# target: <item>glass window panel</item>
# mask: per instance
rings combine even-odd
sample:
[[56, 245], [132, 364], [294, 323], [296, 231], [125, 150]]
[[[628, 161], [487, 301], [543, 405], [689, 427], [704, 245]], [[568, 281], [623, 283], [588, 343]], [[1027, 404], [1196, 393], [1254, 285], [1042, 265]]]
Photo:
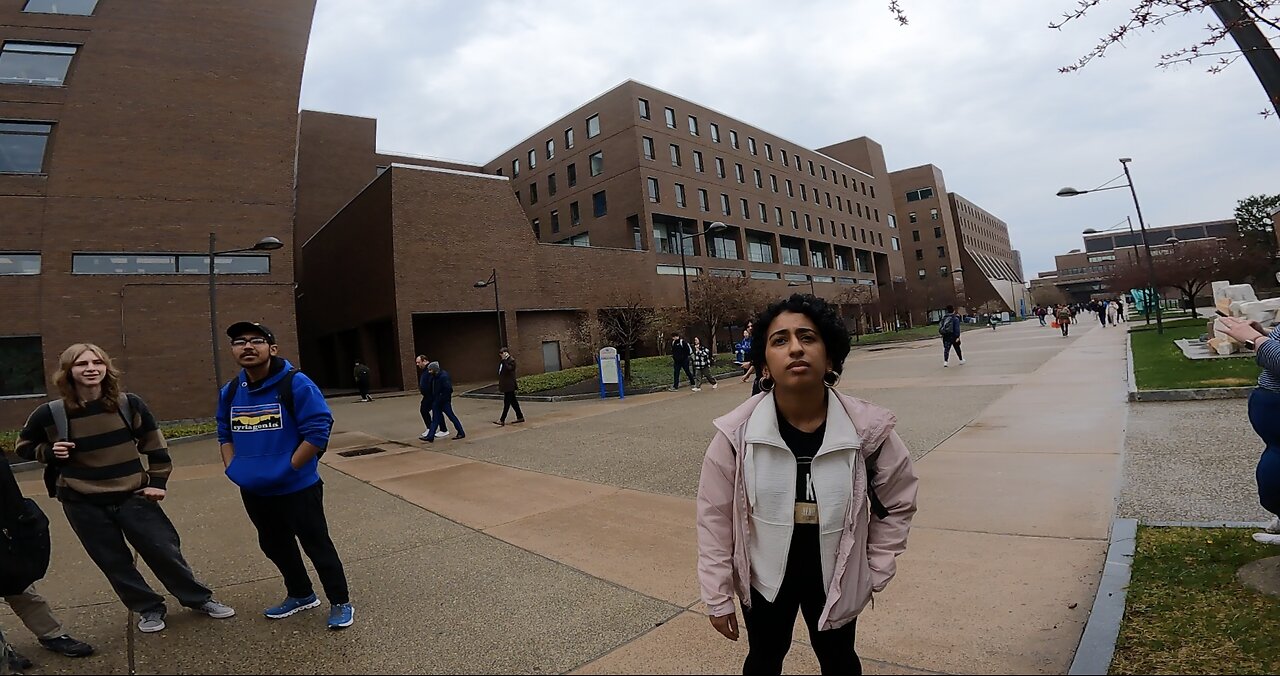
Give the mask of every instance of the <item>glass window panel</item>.
[[587, 132], [588, 138], [592, 138], [600, 134], [600, 120], [599, 115], [594, 115], [586, 120]]
[[0, 253], [0, 275], [39, 275], [41, 259], [40, 254]]
[[0, 396], [19, 396], [45, 393], [46, 389], [43, 368], [42, 342], [40, 336], [0, 336], [0, 392]]
[[0, 123], [0, 173], [38, 173], [42, 171], [46, 145], [52, 125], [45, 123], [28, 123], [9, 121]]
[[6, 42], [0, 52], [0, 83], [51, 86], [63, 85], [66, 74], [76, 50], [74, 46], [28, 43]]
[[171, 255], [96, 254], [74, 254], [73, 259], [73, 273], [78, 274], [172, 274], [176, 272], [175, 256]]
[[92, 15], [96, 7], [97, 0], [29, 0], [22, 11], [32, 13], [44, 13], [87, 16]]
[[[215, 273], [220, 274], [268, 274], [270, 270], [270, 256], [262, 255], [237, 255], [233, 256], [215, 256]], [[178, 257], [178, 272], [185, 274], [208, 274], [208, 256], [194, 256], [184, 255]]]

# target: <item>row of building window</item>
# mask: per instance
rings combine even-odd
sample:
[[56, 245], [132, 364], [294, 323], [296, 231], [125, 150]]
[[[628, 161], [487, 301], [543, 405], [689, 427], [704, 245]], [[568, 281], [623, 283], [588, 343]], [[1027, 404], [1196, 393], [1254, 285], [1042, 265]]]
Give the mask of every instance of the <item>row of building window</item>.
[[[874, 280], [858, 279], [847, 277], [837, 277], [826, 275], [782, 274], [776, 272], [755, 270], [749, 271], [734, 269], [711, 268], [709, 272], [711, 276], [726, 277], [747, 277], [758, 280], [781, 280], [803, 282], [812, 281], [816, 283], [833, 283], [847, 285], [855, 285], [859, 284], [874, 286]], [[657, 275], [684, 275], [690, 277], [699, 277], [702, 273], [702, 268], [693, 266], [663, 265], [656, 265], [656, 271]]]
[[[781, 236], [775, 248], [773, 235], [746, 230], [745, 235], [746, 261], [768, 264], [775, 263], [775, 250], [778, 252], [778, 262], [792, 266], [805, 266], [805, 242], [799, 239]], [[822, 242], [809, 241], [807, 248], [809, 255], [808, 267], [822, 268], [873, 273], [872, 252], [860, 249], [855, 250]], [[685, 256], [699, 256], [691, 232], [686, 231], [682, 240], [679, 228], [671, 227], [664, 223], [655, 223], [653, 227], [653, 239], [655, 251], [659, 253], [679, 253], [683, 246]], [[709, 257], [730, 260], [741, 260], [737, 239], [731, 235], [720, 234], [707, 238], [705, 254]]]
[[[945, 246], [937, 246], [936, 248], [938, 258], [946, 258], [946, 250]], [[918, 261], [922, 261], [925, 257], [923, 249], [915, 249], [915, 259]]]
[[[607, 198], [606, 191], [600, 191], [592, 194], [592, 209], [593, 217], [598, 218], [607, 215]], [[569, 221], [571, 226], [581, 226], [581, 214], [579, 202], [574, 201], [569, 204]], [[559, 210], [551, 210], [550, 215], [550, 233], [554, 234], [560, 231], [561, 226]], [[531, 222], [535, 235], [539, 240], [542, 236], [540, 219], [535, 218]], [[517, 199], [519, 199], [519, 191], [516, 192]]]
[[[943, 230], [941, 226], [935, 226], [933, 230], [935, 239], [939, 239], [943, 238]], [[921, 242], [920, 230], [912, 230], [912, 242]]]
[[28, 13], [38, 13], [71, 15], [90, 16], [94, 13], [98, 0], [28, 0], [22, 11]]
[[930, 198], [934, 195], [933, 187], [925, 187], [914, 190], [906, 191], [906, 198], [907, 202], [912, 202]]
[[[208, 274], [208, 256], [184, 254], [86, 254], [72, 255], [72, 274]], [[215, 272], [219, 274], [270, 274], [270, 257], [265, 255], [232, 255], [215, 257]], [[0, 274], [5, 276], [38, 275], [41, 271], [41, 255], [36, 253], [0, 253]]]
[[[600, 135], [601, 131], [600, 115], [595, 114], [584, 120], [588, 139], [594, 138]], [[566, 150], [574, 148], [575, 144], [575, 131], [573, 127], [564, 129], [564, 146]], [[554, 159], [556, 150], [555, 139], [547, 139], [544, 145], [545, 158], [549, 160]], [[529, 149], [526, 156], [529, 171], [536, 169], [538, 158], [538, 149]], [[522, 169], [521, 158], [514, 158], [511, 163], [511, 178], [518, 178]], [[504, 175], [503, 169], [500, 167], [494, 172], [498, 175]]]
[[[939, 276], [944, 278], [950, 276], [951, 272], [948, 266], [939, 266]], [[927, 270], [921, 267], [918, 271], [918, 278], [923, 279], [927, 278]]]
[[[930, 220], [940, 220], [940, 213], [938, 208], [930, 208]], [[909, 223], [916, 223], [919, 221], [917, 212], [908, 212], [908, 217]]]

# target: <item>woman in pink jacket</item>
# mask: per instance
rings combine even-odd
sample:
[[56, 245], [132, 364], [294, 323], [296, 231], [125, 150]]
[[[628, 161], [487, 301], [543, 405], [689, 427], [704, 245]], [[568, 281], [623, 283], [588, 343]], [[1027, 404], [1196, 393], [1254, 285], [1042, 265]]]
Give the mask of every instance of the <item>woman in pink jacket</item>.
[[917, 482], [908, 450], [894, 430], [893, 413], [835, 390], [849, 350], [849, 333], [831, 305], [814, 296], [797, 294], [766, 309], [756, 321], [749, 359], [761, 375], [763, 392], [714, 422], [718, 431], [704, 457], [697, 499], [698, 571], [702, 597], [715, 629], [732, 641], [739, 637], [734, 601], [735, 594], [742, 604], [749, 649], [743, 674], [780, 674], [798, 612], [803, 614], [823, 674], [862, 673], [854, 645], [856, 618], [875, 592], [883, 590], [895, 573], [895, 558], [903, 552], [916, 503]]

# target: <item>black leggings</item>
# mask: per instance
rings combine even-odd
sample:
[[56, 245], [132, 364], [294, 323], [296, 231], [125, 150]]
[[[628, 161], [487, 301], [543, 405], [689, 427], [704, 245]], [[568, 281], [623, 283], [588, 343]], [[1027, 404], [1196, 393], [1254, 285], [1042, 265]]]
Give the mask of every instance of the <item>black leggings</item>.
[[502, 413], [499, 420], [505, 422], [509, 410], [514, 409], [517, 421], [522, 421], [524, 417], [517, 399], [515, 391], [504, 392], [504, 404]]

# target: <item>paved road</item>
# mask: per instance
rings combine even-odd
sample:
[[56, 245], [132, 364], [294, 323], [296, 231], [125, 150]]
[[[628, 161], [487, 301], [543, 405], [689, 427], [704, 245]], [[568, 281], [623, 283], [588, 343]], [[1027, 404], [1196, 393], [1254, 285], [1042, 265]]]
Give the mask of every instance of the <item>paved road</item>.
[[[416, 397], [389, 397], [370, 404], [334, 403], [338, 427], [324, 471], [331, 529], [347, 563], [358, 614], [353, 629], [330, 635], [319, 611], [272, 623], [257, 613], [281, 595], [281, 581], [259, 552], [235, 491], [222, 476], [212, 442], [175, 446], [176, 471], [165, 507], [179, 528], [191, 564], [241, 615], [223, 622], [174, 611], [165, 633], [128, 638], [130, 623], [50, 500], [41, 498], [54, 523], [55, 561], [43, 589], [73, 632], [99, 644], [99, 656], [79, 662], [44, 654], [5, 611], [0, 623], [18, 647], [48, 665], [48, 673], [160, 672], [223, 673], [345, 672], [718, 673], [738, 670], [746, 647], [716, 636], [700, 613], [694, 574], [693, 497], [711, 420], [748, 396], [748, 385], [732, 381], [714, 391], [663, 393], [615, 402], [525, 403], [528, 424], [491, 426], [500, 402], [457, 400], [468, 439], [421, 443]], [[1125, 420], [1122, 332], [1088, 326], [1068, 339], [1032, 323], [964, 334], [968, 365], [943, 369], [937, 341], [854, 351], [841, 389], [895, 409], [921, 476], [921, 508], [898, 578], [859, 622], [859, 648], [870, 673], [986, 672], [1061, 673], [1069, 664], [1100, 573], [1118, 479]], [[787, 671], [817, 673], [803, 628]], [[378, 447], [376, 454], [342, 458], [339, 451]], [[41, 495], [37, 474], [23, 483], [29, 495]]]

